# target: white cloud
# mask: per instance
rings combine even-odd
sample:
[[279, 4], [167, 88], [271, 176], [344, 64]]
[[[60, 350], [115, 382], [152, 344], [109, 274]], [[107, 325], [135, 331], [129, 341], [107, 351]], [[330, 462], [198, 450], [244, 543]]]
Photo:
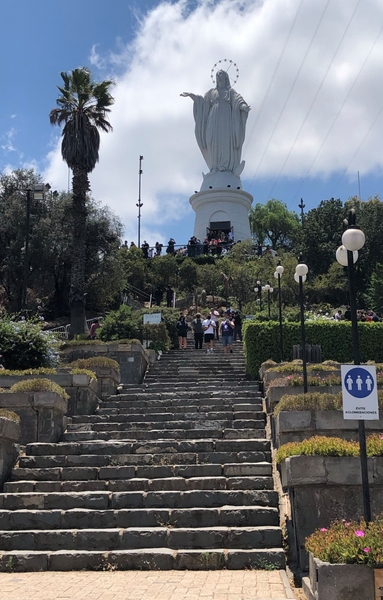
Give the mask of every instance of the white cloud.
[[[188, 219], [191, 234], [194, 216], [187, 199], [201, 185], [201, 173], [206, 167], [195, 141], [191, 100], [178, 95], [184, 90], [202, 94], [211, 87], [210, 70], [219, 58], [232, 58], [240, 67], [240, 78], [234, 87], [251, 106], [243, 155], [246, 165], [242, 178], [246, 189], [251, 193], [258, 178], [269, 178], [273, 181], [280, 175], [298, 178], [317, 175], [328, 176], [335, 171], [382, 172], [383, 152], [381, 146], [383, 120], [380, 75], [383, 50], [383, 3], [379, 0], [324, 2], [320, 0], [222, 0], [218, 1], [200, 0], [194, 10], [186, 0], [175, 3], [163, 3], [138, 20], [135, 41], [125, 47], [118, 41], [120, 52], [105, 51], [104, 55], [96, 44], [92, 47], [90, 60], [95, 67], [94, 78], [103, 78], [106, 72], [118, 69], [114, 91], [115, 101], [110, 117], [114, 132], [102, 136], [99, 164], [90, 176], [93, 193], [101, 201], [109, 204], [123, 219], [126, 225], [125, 238], [135, 239], [137, 226], [138, 158], [143, 155], [142, 199], [144, 203], [145, 237], [151, 244], [157, 240], [166, 222], [176, 230]], [[67, 187], [67, 167], [62, 162], [58, 143], [49, 154], [45, 176], [54, 188]]]
[[16, 152], [16, 148], [14, 146], [14, 140], [16, 133], [16, 129], [12, 128], [4, 134], [0, 138], [2, 142], [1, 147], [6, 153], [11, 152]]

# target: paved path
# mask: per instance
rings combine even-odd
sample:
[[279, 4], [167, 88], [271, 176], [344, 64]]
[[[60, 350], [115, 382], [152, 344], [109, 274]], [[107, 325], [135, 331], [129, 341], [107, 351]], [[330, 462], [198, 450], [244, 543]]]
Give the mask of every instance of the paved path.
[[250, 570], [236, 571], [225, 570], [221, 571], [147, 571], [89, 572], [52, 572], [0, 573], [0, 600], [282, 600], [294, 598], [293, 594], [284, 571], [254, 571]]

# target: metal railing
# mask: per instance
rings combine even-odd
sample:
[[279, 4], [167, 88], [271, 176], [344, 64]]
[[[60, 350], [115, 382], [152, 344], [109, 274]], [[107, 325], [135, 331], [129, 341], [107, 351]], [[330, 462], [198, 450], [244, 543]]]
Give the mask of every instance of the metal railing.
[[[49, 329], [48, 332], [52, 333], [57, 337], [65, 340], [69, 339], [70, 331], [70, 324], [68, 324], [64, 326], [61, 326]], [[104, 317], [100, 316], [89, 319], [86, 320], [86, 323], [88, 330], [95, 319], [98, 319], [98, 321], [102, 321]]]

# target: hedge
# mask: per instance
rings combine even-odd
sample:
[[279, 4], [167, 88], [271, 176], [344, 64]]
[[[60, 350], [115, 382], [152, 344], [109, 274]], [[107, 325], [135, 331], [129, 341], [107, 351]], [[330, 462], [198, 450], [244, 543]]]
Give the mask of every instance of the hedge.
[[[321, 321], [305, 322], [306, 344], [320, 344], [322, 351], [322, 360], [333, 360], [343, 364], [351, 363], [353, 359], [351, 322]], [[274, 321], [264, 322], [245, 321], [243, 330], [244, 346], [248, 374], [254, 379], [258, 379], [258, 372], [261, 364], [269, 359], [280, 361], [279, 323]], [[361, 359], [362, 363], [371, 360], [378, 362], [383, 362], [383, 323], [358, 323]], [[301, 345], [301, 327], [299, 323], [289, 322], [283, 324], [284, 360], [291, 361], [293, 357], [293, 345]]]

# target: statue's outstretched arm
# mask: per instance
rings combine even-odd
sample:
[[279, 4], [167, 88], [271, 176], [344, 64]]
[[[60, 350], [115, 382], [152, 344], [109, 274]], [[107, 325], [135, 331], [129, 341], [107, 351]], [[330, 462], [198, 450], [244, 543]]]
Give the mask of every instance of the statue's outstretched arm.
[[180, 94], [180, 96], [185, 97], [189, 97], [194, 101], [196, 100], [197, 96], [195, 94], [187, 92], [184, 92]]

